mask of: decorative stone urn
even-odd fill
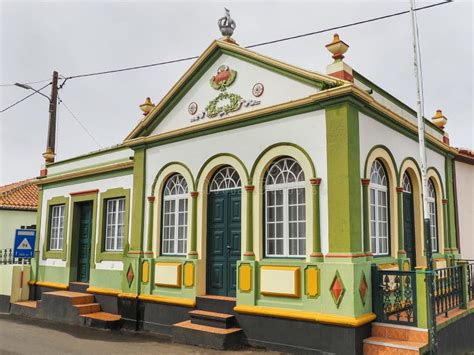
[[[349,47],[346,43],[341,40],[340,39],[338,34],[334,34],[332,42],[326,45],[326,48],[333,54],[332,58],[336,61],[341,61],[344,57],[343,53],[346,53]]]
[[[435,114],[432,118],[432,123],[441,129],[445,129],[444,128],[447,122],[447,118],[443,115],[442,110],[438,109]]]

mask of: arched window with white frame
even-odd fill
[[[303,170],[296,160],[288,157],[284,157],[273,162],[269,168],[265,180],[265,255],[271,257],[304,257],[306,254],[306,212],[305,189],[305,178]]]
[[[185,178],[180,174],[173,174],[167,181],[164,187],[163,194],[162,223],[162,255],[185,255],[187,246],[188,211],[188,187]]]
[[[432,246],[432,251],[437,253],[438,249],[438,238],[437,217],[436,194],[435,188],[431,179],[428,179],[428,206],[430,226],[430,234]]]
[[[370,227],[371,249],[374,256],[388,255],[389,253],[390,234],[389,225],[389,205],[388,178],[383,164],[377,159],[373,163],[371,167],[370,178]]]

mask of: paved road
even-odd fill
[[[121,331],[108,331],[61,324],[41,320],[21,318],[9,315],[0,315],[0,355],[24,354],[33,355],[40,354],[102,354],[174,354],[218,354],[223,352],[171,343],[168,337]],[[226,354],[250,354],[258,350],[252,349],[247,349],[237,352],[226,352]]]

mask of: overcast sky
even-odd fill
[[[242,46],[318,30],[408,9],[408,1],[324,1],[250,2],[238,1],[178,2],[133,2],[89,1],[25,2],[0,0],[0,85],[49,79],[53,69],[66,76],[157,62],[198,55],[215,39],[221,37],[216,23],[226,5],[238,25],[233,36]],[[431,117],[437,108],[441,108],[449,120],[447,126],[452,145],[473,148],[473,6],[471,1],[458,1],[418,12],[424,80],[426,117]],[[141,118],[140,105],[148,95],[156,104],[193,62],[183,63],[68,81],[58,95],[103,147],[120,143]],[[353,68],[413,108],[416,96],[413,68],[412,40],[409,14],[336,31],[350,47],[345,59]],[[48,116],[48,101],[43,97],[36,95],[0,115],[0,185],[37,176],[43,161],[41,154],[45,150]],[[332,60],[324,45],[331,41],[332,32],[257,48],[258,52],[305,68],[322,72]],[[57,161],[100,148],[60,104],[58,115]],[[0,91],[0,108],[5,107],[28,94],[26,90],[12,86],[1,86]],[[435,1],[417,2],[418,7],[439,1]],[[42,83],[32,85],[38,89]]]

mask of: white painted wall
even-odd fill
[[[112,151],[108,153],[98,154],[100,155],[85,156],[80,159],[49,166],[48,169],[48,175],[52,175],[78,169],[85,168],[96,165],[101,164],[105,165],[118,160],[124,160],[134,156],[133,150],[129,148],[125,148],[118,150]]]
[[[27,211],[5,210],[0,210],[0,249],[9,249],[14,247],[15,230],[21,228],[21,226],[24,226],[36,224],[36,211]]]
[[[384,145],[390,150],[394,157],[398,170],[403,160],[408,157],[412,157],[419,165],[419,157],[418,142],[409,138],[404,135],[393,130],[383,124],[368,116],[360,113],[359,118],[360,146],[360,164],[361,178],[364,177],[364,168],[366,160],[370,150],[376,145]],[[445,177],[445,158],[440,154],[427,148],[427,166],[436,168],[440,174],[444,189],[446,192]]]
[[[297,99],[306,97],[319,91],[319,89],[291,79],[282,75],[223,53],[217,60],[188,92],[151,134],[152,135],[170,131],[213,120],[224,119],[233,115],[290,101]],[[188,107],[191,102],[196,102],[198,105],[198,113],[204,110],[208,103],[219,95],[220,91],[213,89],[210,85],[210,79],[215,76],[219,67],[224,64],[227,65],[232,69],[238,71],[236,79],[232,85],[227,88],[227,92],[239,94],[242,98],[247,100],[252,99],[262,101],[259,105],[241,109],[221,118],[207,118],[194,122],[190,122],[193,116],[189,114]],[[257,98],[252,95],[252,87],[257,83],[262,83],[265,89],[263,95]]]
[[[412,114],[412,113],[402,107],[398,105],[393,101],[389,99],[382,95],[374,89],[371,95],[374,99],[386,107],[393,112],[399,115],[412,123],[417,124],[417,116]],[[443,140],[443,135],[431,127],[426,124],[425,129],[426,131],[439,139]],[[370,87],[355,79],[354,82],[355,85],[365,90],[370,89]]]
[[[276,143],[289,142],[297,144],[303,148],[312,158],[318,177],[323,179],[320,187],[321,219],[321,234],[322,252],[327,254],[328,248],[327,181],[325,111],[321,110],[290,117],[196,138],[147,149],[146,166],[146,194],[150,195],[153,182],[156,175],[163,166],[170,162],[181,162],[188,166],[195,178],[206,160],[218,153],[232,153],[241,159],[250,173],[251,169],[259,154],[268,147]],[[149,222],[148,209],[145,209],[145,227]]]
[[[42,212],[41,221],[40,246],[40,256],[39,261],[40,265],[63,267],[67,264],[65,261],[54,259],[42,260],[43,246],[46,234],[47,203],[51,198],[61,196],[70,197],[70,193],[98,189],[98,204],[100,203],[100,193],[113,188],[130,188],[130,203],[132,202],[133,196],[133,174],[129,175],[75,184],[53,188],[48,188],[43,191]],[[123,270],[123,263],[118,261],[104,261],[95,265],[97,269]],[[96,242],[95,251],[97,252],[98,248],[97,244],[99,232],[99,226],[98,224],[100,209],[98,205],[96,218]],[[68,228],[65,232],[65,237],[69,235],[69,228],[73,210],[71,202],[69,206]],[[132,218],[130,215],[129,230],[129,243],[131,236],[131,222]],[[70,245],[68,245],[68,253],[70,250]]]
[[[456,192],[459,227],[460,251],[463,258],[474,260],[474,190],[474,166],[463,162],[455,161],[456,187]]]

